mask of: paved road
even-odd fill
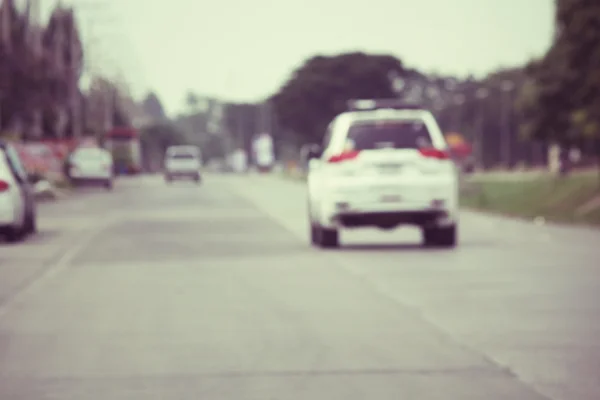
[[[42,233],[27,245],[0,247],[0,396],[1,400],[234,399],[386,399],[445,400],[450,399],[597,400],[600,393],[600,284],[599,232],[568,228],[543,227],[467,213],[462,220],[462,246],[455,251],[425,251],[418,246],[418,234],[408,229],[389,234],[368,231],[343,234],[344,250],[326,252],[310,249],[307,243],[303,184],[255,175],[247,178],[214,176],[201,187],[183,183],[167,187],[160,179],[151,177],[120,182],[113,193],[88,193],[43,208]]]

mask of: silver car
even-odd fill
[[[187,145],[183,146],[172,146],[168,148],[165,155],[164,172],[165,179],[168,183],[176,179],[192,179],[200,184],[201,180],[201,172],[202,162],[200,149],[196,146]]]

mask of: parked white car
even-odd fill
[[[201,180],[201,174],[202,160],[200,150],[197,146],[189,145],[180,145],[176,146],[170,146],[165,153],[164,172],[165,181],[170,182],[173,180],[182,178],[187,179],[192,179],[200,184]]]
[[[28,235],[36,232],[37,228],[36,219],[36,207],[34,189],[23,166],[17,151],[10,144],[0,141],[0,232],[8,242],[17,242],[24,239]]]
[[[333,120],[327,129],[322,146],[309,145],[305,150],[308,160],[308,198],[311,242],[319,247],[337,247],[339,243],[339,229],[375,226],[384,229],[392,229],[402,225],[413,225],[421,227],[425,244],[429,246],[454,247],[457,242],[459,173],[449,154],[446,141],[433,115],[428,111],[415,106],[402,105],[387,101],[364,100],[351,103],[350,110],[339,115]]]
[[[69,177],[72,183],[76,184],[83,183],[101,184],[108,189],[112,189],[114,176],[113,171],[113,159],[111,153],[104,149],[99,147],[83,147],[75,150],[70,156],[68,162]]]

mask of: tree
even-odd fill
[[[90,134],[99,135],[103,133],[106,129],[106,123],[108,122],[113,126],[130,126],[132,117],[129,108],[134,103],[124,91],[108,78],[100,76],[92,77],[91,85],[85,98],[85,131]]]
[[[111,118],[112,126],[117,127],[128,127],[132,125],[131,117],[124,106],[120,91],[114,90],[112,93],[112,97]]]
[[[185,99],[186,104],[190,111],[190,112],[194,112],[197,108],[200,100],[198,95],[191,91],[187,91],[189,92],[186,95],[186,101]]]
[[[0,128],[11,129],[15,128],[19,130],[22,122],[28,115],[28,110],[35,106],[35,101],[40,99],[36,96],[39,90],[37,75],[39,68],[30,45],[29,34],[28,8],[23,14],[15,7],[14,0],[6,0],[0,6],[0,32],[2,32],[2,41],[0,41],[0,104],[1,108],[0,123]]]
[[[172,123],[168,122],[160,122],[141,129],[141,137],[143,142],[156,147],[164,152],[169,146],[187,144],[187,140],[185,134]]]
[[[229,132],[221,126],[222,116],[227,117],[226,106],[224,111],[220,100],[212,98],[202,98],[203,106],[177,117],[174,121],[180,129],[185,132],[186,136],[192,144],[198,145],[203,149],[203,153],[206,155],[205,148],[218,149],[214,151],[210,150],[210,154],[224,154],[225,150],[219,150],[221,147],[226,148],[230,141]],[[214,139],[216,135],[219,139]],[[217,146],[216,141],[220,143]]]
[[[231,136],[234,146],[243,148],[246,152],[250,152],[251,148],[252,139],[256,132],[258,126],[260,110],[259,105],[248,103],[228,103],[225,105],[224,120],[224,126],[227,134]]]
[[[83,47],[73,9],[58,5],[52,10],[48,23],[44,26],[37,26],[30,17],[30,1],[26,1],[26,6],[22,12],[15,5],[16,0],[5,0],[0,5],[0,31],[4,40],[0,40],[0,130],[12,130],[22,139],[40,139],[29,129],[41,115],[42,131],[42,138],[61,138],[70,134],[80,116],[72,112],[77,105],[83,105],[86,126],[99,133],[103,131],[107,112],[102,106],[102,99],[112,99],[113,106],[112,115],[113,125],[130,125],[130,111],[128,105],[133,102],[126,93],[116,83],[104,78],[98,79],[104,83],[94,85],[85,96],[80,90],[79,83],[83,70]],[[41,43],[33,39],[41,38]],[[65,126],[67,135],[63,135]]]
[[[82,104],[74,104],[80,102],[81,94],[78,84],[83,72],[83,48],[73,9],[64,7],[59,4],[53,10],[42,36],[42,43],[48,66],[58,81],[48,88],[50,101],[43,106],[44,136],[57,138],[64,136],[69,137],[72,133],[73,118],[79,118],[72,113],[77,105],[81,108]],[[59,120],[63,122],[62,127],[57,124]]]
[[[508,161],[512,166],[521,161],[531,164],[544,162],[544,148],[537,143],[520,139],[517,129],[521,123],[519,116],[513,112],[515,95],[528,79],[522,66],[500,69],[479,80],[472,77],[464,79],[425,73],[407,67],[391,56],[374,56],[361,53],[352,53],[330,57],[316,56],[309,59],[271,99],[275,107],[278,129],[275,136],[277,147],[291,145],[296,147],[308,142],[320,141],[326,125],[334,116],[346,109],[348,98],[384,98],[397,97],[420,104],[433,112],[444,132],[458,132],[472,143],[477,142],[479,162],[487,168]],[[512,91],[502,90],[507,83],[511,83]]]
[[[223,159],[227,154],[227,137],[222,135],[209,135],[207,139],[201,147],[203,156],[205,162],[214,159]]]
[[[9,23],[10,27],[0,46],[0,89],[1,113],[0,128],[17,129],[26,139],[28,135],[27,127],[33,123],[34,111],[42,111],[45,127],[44,132],[46,136],[55,137],[56,107],[66,107],[71,99],[77,100],[81,97],[77,85],[82,69],[82,47],[72,10],[57,6],[53,11],[48,24],[44,27],[37,26],[31,21],[29,1],[23,12],[19,12],[12,0],[5,0],[0,7],[0,12],[7,17],[0,20],[0,24]],[[37,36],[42,37],[42,51],[38,53],[35,40],[31,40]]]
[[[518,133],[522,118],[514,112],[516,96],[527,82],[527,77],[523,68],[519,66],[500,69],[479,80],[471,78],[461,80],[450,77],[432,79],[439,94],[430,105],[445,133],[458,132],[472,144],[477,154],[477,163],[486,169],[500,165],[512,167],[518,163],[539,164],[544,162],[544,148],[537,143],[520,137]]]
[[[531,63],[527,70],[530,80],[527,90],[521,93],[519,109],[525,121],[522,133],[535,137],[565,145],[577,144],[586,148],[585,143],[595,142],[594,152],[600,166],[600,28],[600,3],[592,0],[557,0],[556,15],[557,34],[553,45],[543,58]]]
[[[153,91],[146,96],[143,102],[143,109],[148,115],[154,119],[159,120],[166,118],[166,113],[165,115],[164,109],[160,100],[157,95]]]
[[[186,136],[174,123],[163,121],[142,128],[140,132],[143,160],[145,169],[149,171],[159,171],[166,150],[169,146],[176,145],[188,144]]]
[[[302,143],[321,140],[327,125],[335,115],[345,110],[348,100],[360,98],[387,98],[395,96],[389,77],[391,72],[404,77],[407,73],[400,60],[390,55],[371,55],[357,52],[330,56],[316,56],[306,61],[271,99],[280,128],[291,133]]]
[[[568,131],[570,140],[593,140],[595,144],[595,151],[599,167],[600,167],[600,3],[590,0],[560,0],[557,4],[557,16],[558,34],[557,45],[567,61],[566,73],[562,85],[569,87],[571,91],[570,95],[572,103],[569,112],[569,118],[572,128]]]
[[[73,9],[57,5],[51,15],[45,30],[44,31],[42,40],[45,48],[55,56],[55,64],[63,73],[65,78],[74,90],[83,72],[83,48]]]

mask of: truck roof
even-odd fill
[[[167,154],[186,153],[190,153],[199,154],[200,150],[198,146],[192,145],[176,145],[172,146],[167,147]]]

